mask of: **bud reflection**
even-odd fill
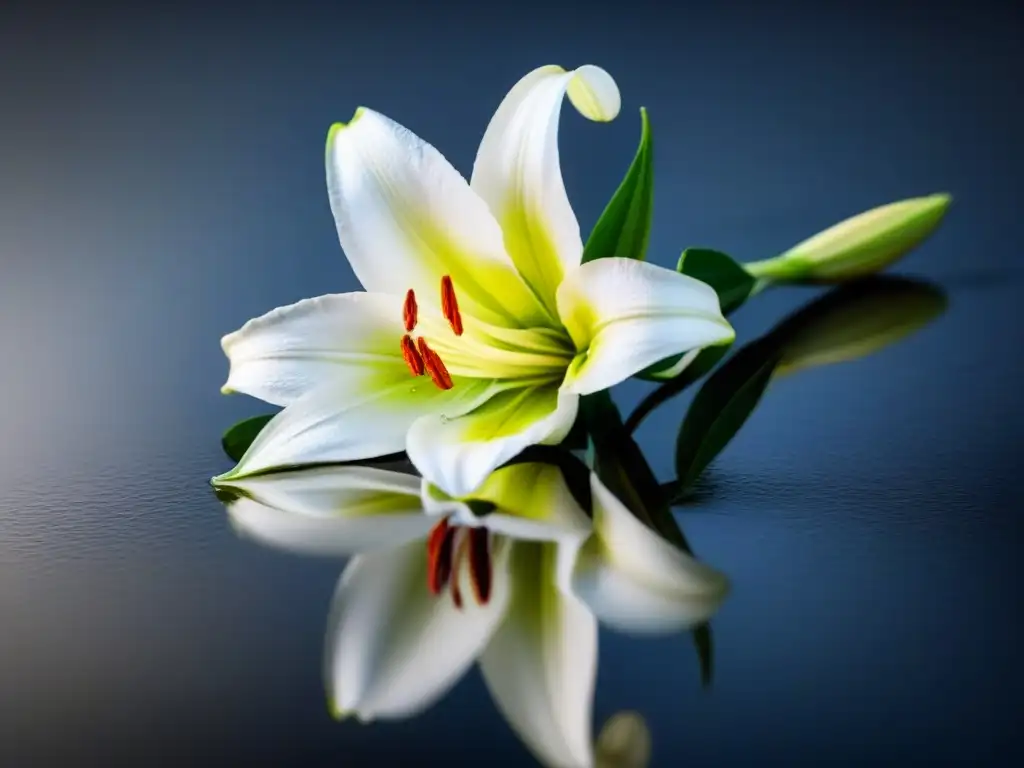
[[[838,288],[794,314],[773,331],[779,338],[783,354],[775,375],[783,375],[811,367],[855,360],[897,343],[931,322],[943,313],[947,306],[946,296],[937,286],[921,281],[880,276]]]
[[[643,717],[637,712],[626,711],[617,713],[608,719],[598,736],[595,747],[595,768],[647,768],[650,762],[652,743],[651,733]]]

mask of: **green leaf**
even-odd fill
[[[691,634],[698,656],[702,685],[706,688],[710,688],[713,677],[713,641],[709,622],[704,622],[693,629]]]
[[[625,429],[619,411],[606,390],[581,398],[580,408],[591,438],[590,463],[597,476],[616,497],[639,519],[669,541],[688,553],[692,552],[671,511],[670,506],[657,479],[636,443]]]
[[[681,491],[687,490],[706,467],[725,447],[740,429],[758,403],[781,357],[781,351],[775,339],[770,334],[742,348],[706,380],[692,402],[679,432],[676,449],[676,467]]]
[[[744,267],[722,252],[701,248],[688,248],[682,254],[677,265],[677,271],[709,284],[718,294],[723,314],[729,314],[744,303],[756,283],[756,279],[746,271]]]
[[[558,446],[566,450],[584,450],[587,446],[587,431],[583,418],[577,417],[569,432]]]
[[[840,286],[791,313],[763,336],[737,352],[707,380],[695,398],[682,425],[677,444],[677,479],[661,487],[671,501],[682,500],[701,472],[737,433],[759,400],[769,380],[818,366],[858,359],[901,340],[941,315],[948,304],[941,288],[926,282],[893,277],[873,276]],[[685,388],[689,368],[677,380],[669,380],[645,398],[626,422],[633,430],[649,413]]]
[[[239,422],[228,429],[224,434],[221,441],[224,452],[235,462],[239,462],[259,433],[276,414],[268,414],[248,418]]]
[[[671,510],[669,500],[639,448],[624,428],[619,412],[607,390],[581,398],[581,412],[591,438],[590,455],[594,471],[609,490],[643,522],[657,532],[668,541],[689,554],[694,554]],[[710,624],[706,622],[692,629],[691,636],[698,658],[702,683],[706,687],[710,686],[712,677],[712,641]]]
[[[582,263],[605,257],[621,257],[641,260],[645,258],[650,233],[653,205],[653,148],[649,120],[645,109],[641,107],[641,138],[636,154],[623,180],[595,225],[586,243],[582,257]]]
[[[664,382],[646,396],[637,406],[625,422],[625,428],[631,434],[635,431],[646,416],[664,403],[680,394],[714,368],[729,350],[730,345],[720,345],[703,349],[690,365],[677,376]]]

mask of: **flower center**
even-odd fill
[[[460,585],[460,573],[463,562],[468,561],[468,570],[477,604],[485,605],[490,598],[492,582],[492,566],[489,533],[485,528],[464,528],[451,525],[448,518],[443,518],[431,530],[427,539],[427,577],[428,587],[432,594],[439,595],[446,586],[450,588],[452,599],[457,608],[462,608],[463,602]]]
[[[425,339],[421,336],[413,340],[411,334],[418,322],[418,306],[414,290],[408,289],[403,306],[403,321],[406,332],[401,341],[402,354],[407,366],[414,376],[422,376],[425,372],[437,387],[443,390],[451,389],[453,385],[451,377],[439,355],[429,347]],[[442,312],[456,336],[461,336],[463,332],[463,325],[451,276],[446,275],[441,278],[441,304]]]

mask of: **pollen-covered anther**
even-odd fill
[[[432,594],[437,595],[448,585],[451,578],[453,562],[453,547],[456,529],[448,525],[447,517],[440,521],[430,530],[427,540],[427,576],[428,588]]]
[[[412,339],[409,335],[404,335],[401,341],[402,356],[408,368],[414,376],[420,376],[424,374],[425,370],[425,362]]]
[[[403,316],[404,326],[407,333],[411,333],[417,325],[418,315],[418,307],[414,290],[410,288],[406,294],[403,306]]]
[[[417,348],[425,370],[435,385],[442,390],[447,390],[453,388],[453,382],[450,375],[441,359],[428,345],[424,338],[420,337],[417,340]]]
[[[452,280],[449,275],[444,275],[441,280],[441,306],[443,314],[455,334],[461,336],[463,332],[463,324]]]
[[[492,565],[489,542],[489,534],[486,528],[469,528],[468,535],[468,554],[471,579],[477,601],[481,605],[485,605],[490,598],[492,583]]]
[[[463,609],[462,579],[468,576],[477,604],[486,605],[491,597],[493,581],[493,567],[490,548],[490,533],[484,528],[468,528],[451,525],[447,517],[434,524],[427,537],[427,586],[432,595],[440,595],[447,586],[454,606],[459,609]]]

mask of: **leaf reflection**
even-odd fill
[[[324,665],[325,686],[333,715],[364,721],[412,717],[436,703],[476,663],[498,710],[532,753],[545,765],[646,765],[650,739],[626,723],[595,741],[590,727],[598,654],[598,623],[630,633],[657,634],[681,631],[706,622],[728,595],[727,578],[674,546],[634,516],[595,474],[589,473],[590,509],[582,508],[557,463],[520,462],[501,468],[469,499],[451,499],[414,475],[370,465],[321,466],[223,482],[215,489],[237,533],[266,545],[301,555],[351,556],[340,577],[327,619]]]
[[[940,316],[945,310],[948,302],[942,289],[928,282],[892,277],[874,277],[838,287],[784,319],[765,335],[748,344],[729,357],[701,386],[688,410],[677,439],[676,458],[677,479],[665,489],[673,500],[682,499],[711,461],[720,454],[744,424],[773,380],[813,367],[855,360],[901,341]],[[643,400],[629,420],[634,428],[646,415],[681,391],[670,381]]]

